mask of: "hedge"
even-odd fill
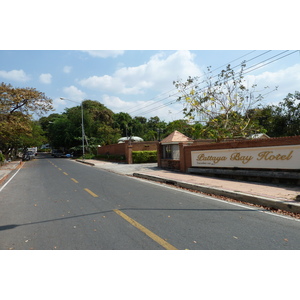
[[[133,163],[137,164],[140,163],[152,163],[157,162],[157,152],[156,150],[154,151],[133,151],[132,153],[132,157]]]
[[[100,160],[111,161],[116,161],[118,162],[125,161],[125,156],[123,155],[117,155],[103,154],[99,154],[101,155],[97,155],[93,158]]]

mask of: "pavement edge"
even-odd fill
[[[83,163],[91,166],[95,166],[95,164],[93,163],[82,160],[76,159],[77,162]]]
[[[230,191],[213,187],[191,184],[187,182],[172,180],[156,176],[140,173],[133,173],[133,176],[139,178],[146,179],[167,184],[174,185],[180,187],[198,191],[202,192],[206,194],[211,194],[213,195],[226,197],[243,202],[255,204],[268,207],[275,209],[278,209],[294,213],[300,213],[300,203],[296,203],[288,201],[283,201],[254,195],[243,193],[236,191]]]
[[[15,168],[12,169],[8,172],[4,176],[0,178],[0,185],[2,185],[7,179],[11,175],[12,171],[17,170],[15,169],[21,168],[24,163],[24,162],[21,161],[17,164],[16,164]]]

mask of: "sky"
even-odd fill
[[[74,106],[86,99],[99,101],[115,113],[122,112],[129,113],[132,117],[141,116],[148,118],[156,116],[167,122],[183,118],[183,104],[176,102],[178,95],[173,82],[180,79],[184,81],[190,76],[202,76],[209,66],[218,73],[229,63],[235,67],[246,59],[249,72],[245,76],[248,83],[258,83],[258,91],[268,85],[271,92],[278,85],[278,90],[265,96],[265,103],[277,104],[289,93],[299,91],[300,57],[298,37],[298,6],[295,1],[286,0],[284,4],[279,2],[273,3],[254,0],[248,6],[241,6],[238,0],[216,1],[200,4],[197,0],[175,1],[163,1],[159,0],[145,1],[132,0],[124,1],[119,0],[101,1],[87,0],[83,3],[77,0],[53,1],[45,3],[37,0],[3,2],[1,10],[5,12],[0,21],[2,28],[0,44],[0,82],[9,83],[15,87],[32,87],[44,93],[53,100],[54,112],[61,113],[67,108]],[[60,100],[61,96],[70,100]]]
[[[132,116],[142,116],[148,118],[157,116],[162,120],[168,122],[183,118],[183,104],[176,101],[179,96],[173,82],[180,79],[184,81],[190,76],[199,76],[204,79],[204,74],[210,65],[216,75],[230,63],[237,70],[242,61],[246,61],[246,68],[245,80],[250,85],[254,83],[258,84],[258,93],[266,86],[270,88],[261,93],[266,95],[264,99],[264,104],[275,104],[282,100],[288,93],[293,93],[300,90],[300,52],[293,50],[89,50],[0,50],[0,82],[9,83],[15,87],[32,87],[44,93],[53,100],[54,112],[61,113],[67,108],[78,105],[83,100],[87,99],[99,101],[115,113],[122,112],[128,113]],[[273,91],[277,85],[277,90]]]

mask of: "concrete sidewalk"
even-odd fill
[[[7,179],[12,171],[17,168],[21,165],[21,160],[17,160],[19,161],[13,161],[5,163],[4,165],[0,166],[0,185]]]
[[[251,203],[300,214],[300,202],[296,201],[296,200],[300,194],[300,186],[291,186],[262,183],[235,181],[235,180],[215,178],[166,170],[158,168],[156,163],[150,164],[133,164],[131,165],[118,163],[106,162],[94,160],[84,160],[86,164],[112,172],[125,175],[130,175],[141,178],[169,184],[213,195],[226,197],[237,200]]]

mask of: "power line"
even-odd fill
[[[170,105],[175,103],[177,100],[171,100],[171,101],[166,103],[154,108],[152,108],[149,110],[145,111],[139,114],[141,115],[141,116],[149,113],[153,111],[155,111],[162,108]]]
[[[154,102],[140,108],[136,108],[126,111],[126,113],[132,113],[144,108],[151,106],[155,104],[163,101],[171,97],[172,96],[174,96],[180,92],[176,92],[175,94],[169,95],[168,96]],[[249,52],[248,53],[241,56],[233,60],[228,63],[221,66],[217,68],[212,71],[213,72],[225,66],[242,58],[251,54],[257,50],[254,50]],[[175,88],[172,89],[157,96],[147,101],[150,101],[158,97],[171,92],[177,89]],[[256,57],[263,55],[263,54],[259,55]],[[203,75],[200,77],[199,78],[203,77]],[[269,52],[268,50],[267,52]]]
[[[255,70],[263,67],[269,64],[279,60],[283,58],[293,54],[299,50],[296,50],[292,52],[273,60],[269,61],[271,59],[279,56],[289,51],[290,50],[286,50],[269,58],[259,62],[245,69],[248,72],[243,72],[243,74],[249,73]],[[168,102],[159,106],[151,108],[148,110],[140,112],[140,115],[144,115],[157,110],[159,109],[173,104],[176,103],[176,100],[172,100]],[[180,93],[178,92],[175,93],[155,102],[143,107],[143,108],[151,106],[157,103],[165,100],[169,98],[178,94]],[[268,50],[263,53],[256,56],[252,58],[245,62],[245,63],[253,60],[272,51],[273,50]],[[233,69],[241,66],[240,65],[240,64],[232,68]],[[199,84],[198,82],[197,84],[190,86],[190,88],[191,88]],[[222,66],[212,70],[214,71],[222,67]],[[206,87],[201,88],[201,90],[203,90],[208,86],[204,86]],[[218,76],[218,75],[218,74],[212,77],[213,78]],[[137,109],[133,111],[141,110],[142,109]],[[248,54],[255,52],[253,51],[249,53]],[[203,81],[200,84],[203,83],[206,81]],[[233,61],[235,61],[239,59],[239,58],[235,60]],[[261,64],[265,62],[267,63],[263,64]],[[224,64],[227,65],[229,64]]]
[[[279,60],[290,55],[295,54],[293,53],[298,52],[298,50],[296,50],[279,58],[266,63],[262,65],[261,64],[262,62],[261,62],[251,67],[249,67],[254,69],[250,69],[248,72],[244,72],[244,74],[248,73],[265,66],[269,64]],[[270,58],[271,59],[288,51],[289,51],[288,49],[287,51],[283,51],[283,52]],[[258,67],[254,68],[252,68],[257,65],[258,65],[259,65]],[[263,62],[268,61],[266,60],[264,61]]]
[[[153,105],[160,102],[165,100],[169,98],[171,98],[169,97],[175,95],[178,93],[174,93],[176,94],[170,95],[162,99],[156,101],[147,105],[142,107],[143,108],[145,108]],[[141,109],[142,108],[136,108],[138,109],[134,109],[133,111],[127,111],[127,113],[132,113],[137,111]],[[173,89],[169,91],[175,90]],[[154,98],[156,97],[152,98],[152,99],[156,99]],[[148,100],[146,101],[150,101],[152,100]]]
[[[150,109],[149,110],[140,112],[140,115],[144,115],[156,110],[170,105],[175,103],[176,101],[172,100],[172,101]],[[162,99],[143,107],[144,108],[151,106],[157,103],[167,99],[180,93],[178,90],[177,92]],[[232,61],[227,64],[225,64],[213,70],[212,72],[223,67],[223,66],[227,66],[229,64],[254,52],[256,51],[254,50]],[[267,53],[271,51],[272,50],[269,50],[251,59],[252,60]],[[188,87],[190,88],[194,87],[197,85],[199,85],[199,83],[197,83]],[[131,111],[131,113],[137,111],[141,109],[136,109],[133,111]],[[216,75],[211,78],[217,77],[219,75]],[[205,80],[203,80],[200,84],[205,82]],[[240,66],[240,64],[234,67],[233,68]],[[202,76],[198,78],[200,78],[204,76],[203,74]],[[177,89],[173,89],[171,91],[175,90]]]
[[[140,113],[140,115],[144,115],[151,112],[161,108],[165,106],[168,106],[175,103],[177,101],[172,100],[172,101],[162,105],[158,107],[155,107],[145,112]],[[227,66],[229,64],[246,56],[256,51],[257,50],[254,50],[238,58],[211,71],[212,72],[213,72],[223,67],[223,66]],[[143,107],[143,108],[151,106],[157,103],[167,99],[180,93],[178,90],[177,92],[162,99]],[[268,50],[244,62],[248,62],[253,60],[272,51],[273,50]],[[189,86],[189,88],[192,88],[196,86],[205,82],[205,80],[204,80],[199,83],[200,82],[198,82],[193,85]],[[241,66],[241,64],[235,66],[231,68],[234,69]],[[220,74],[217,74],[213,76],[210,78],[212,79],[218,76]],[[131,113],[137,111],[141,109],[136,109],[133,111],[131,111]],[[203,76],[198,77],[198,79],[203,77],[205,75],[201,75]],[[172,89],[175,90],[177,89]]]
[[[251,69],[247,71],[249,72],[244,72],[243,74],[249,73],[255,70],[263,67],[269,64],[284,58],[295,53],[299,51],[300,50],[296,50],[283,56],[268,62],[262,65],[261,64],[262,62],[256,64],[248,68],[249,69]],[[263,61],[264,62],[269,60],[273,58],[283,54],[284,53],[288,52],[290,50],[285,50],[287,51],[284,51]],[[262,95],[263,97],[275,91],[277,89],[275,89]],[[184,109],[183,109],[179,112],[177,113],[183,112]],[[257,65],[259,65],[255,68],[252,68]],[[204,89],[203,87],[201,90]]]

